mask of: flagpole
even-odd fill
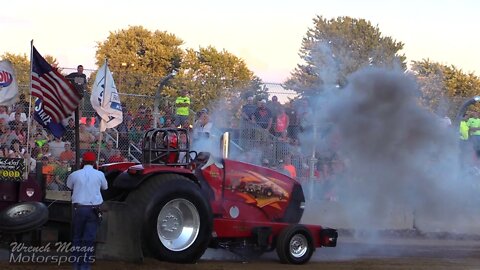
[[[30,143],[31,123],[32,125],[31,116],[31,106],[32,108],[31,102],[32,98],[31,94],[32,90],[32,82],[33,62],[33,39],[31,40],[30,53],[30,61],[29,92],[29,108],[27,122],[27,139],[26,143],[27,145],[26,150],[27,148],[27,152],[30,156],[30,159],[33,157],[31,155],[33,146]],[[25,160],[26,164],[25,165],[25,173],[28,179],[28,176],[30,168],[30,160]]]
[[[29,92],[30,93],[28,118],[27,131],[27,153],[31,154],[31,148],[34,146],[29,145],[30,140],[31,124],[31,101],[32,83],[33,55],[33,38],[31,41],[30,60],[30,65]]]
[[[100,131],[99,134],[98,145],[97,160],[97,166],[99,165],[100,153],[101,144],[103,135],[102,128],[103,123],[104,121],[102,117],[100,117],[99,130]],[[101,107],[103,107],[106,98],[107,80],[107,73],[108,61],[108,57],[107,59],[106,57],[104,67],[105,65],[104,72],[104,78],[103,97]]]

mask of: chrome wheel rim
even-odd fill
[[[308,242],[306,237],[302,234],[295,234],[291,239],[289,245],[290,254],[295,258],[300,258],[306,254],[308,249]]]
[[[168,202],[161,210],[157,219],[157,234],[162,244],[168,249],[172,251],[181,251],[186,249],[192,245],[196,239],[197,239],[200,227],[200,217],[197,208],[189,201],[185,199],[175,199]]]

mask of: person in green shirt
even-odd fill
[[[190,106],[191,102],[189,97],[188,96],[188,92],[186,89],[182,89],[179,96],[176,99],[175,103],[176,107],[176,111],[175,126],[179,126],[183,125],[184,122],[188,120],[189,115],[190,111]]]
[[[474,151],[476,151],[478,154],[480,150],[480,116],[479,112],[473,111],[470,118],[469,117],[466,123],[468,127],[468,139],[471,143],[473,147]]]
[[[467,163],[468,162],[468,158],[466,157],[470,156],[471,150],[473,149],[470,141],[469,140],[469,127],[467,123],[469,116],[465,113],[462,120],[460,121],[459,128],[459,132],[460,138],[459,142],[460,152],[460,158],[463,164]]]
[[[460,139],[464,141],[468,140],[469,136],[469,128],[466,121],[464,120],[463,119],[460,123],[459,129],[460,133]]]

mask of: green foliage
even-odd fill
[[[123,29],[115,32],[111,32],[105,41],[101,42],[97,42],[96,63],[100,67],[108,58],[110,69],[114,75],[115,82],[120,93],[137,94],[154,96],[159,80],[178,67],[183,52],[180,47],[184,42],[172,34],[165,32],[158,31],[152,32],[140,26],[132,26],[127,29]],[[92,73],[91,78],[95,78],[96,73]],[[94,79],[90,79],[90,84],[93,83]]]
[[[182,62],[181,67],[175,79],[173,86],[166,89],[165,93],[173,97],[177,96],[177,90],[182,89],[188,89],[192,100],[192,107],[195,111],[204,107],[212,106],[212,101],[217,100],[224,100],[228,101],[235,97],[239,96],[253,87],[259,88],[259,81],[247,67],[243,60],[224,50],[219,51],[210,46],[205,48],[200,47],[198,51],[191,49],[187,49]]]
[[[140,26],[133,26],[126,29],[112,32],[104,42],[99,42],[96,54],[97,65],[101,66],[107,57],[109,61],[109,66],[113,73],[119,93],[138,94],[154,96],[157,90],[160,80],[175,69],[179,73],[162,90],[161,94],[165,101],[172,101],[176,98],[178,91],[182,88],[188,89],[192,100],[192,109],[197,110],[203,107],[211,106],[212,101],[222,98],[229,98],[236,95],[249,88],[259,88],[260,80],[253,76],[252,72],[247,68],[243,60],[226,51],[219,52],[214,47],[201,48],[197,51],[190,49],[184,51],[180,47],[184,42],[171,33],[158,31],[152,32]],[[91,74],[93,79],[95,74]]]
[[[428,59],[424,59],[421,61],[412,61],[411,69],[417,77],[421,92],[420,102],[434,112],[447,113],[450,117],[454,117],[459,106],[465,99],[480,94],[480,78],[472,73],[466,73],[452,65],[448,66],[433,62]]]
[[[322,88],[345,84],[348,75],[365,66],[372,65],[390,68],[397,67],[406,68],[406,57],[397,53],[402,49],[404,44],[396,41],[389,37],[383,36],[378,27],[372,26],[370,22],[363,19],[356,19],[348,17],[340,17],[328,20],[320,16],[313,19],[314,26],[308,29],[306,36],[302,39],[302,46],[299,53],[304,63],[298,64],[286,84],[290,88],[302,93],[321,90]]]

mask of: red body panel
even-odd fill
[[[168,166],[157,164],[139,164],[131,162],[122,162],[120,163],[116,163],[106,164],[100,167],[100,170],[106,172],[118,170],[122,171],[129,170],[133,172],[138,172],[138,174],[145,175],[157,172],[167,172],[185,174],[192,174],[192,170],[188,168]]]
[[[99,169],[105,172],[113,171],[118,170],[123,171],[136,164],[137,163],[131,162],[122,162],[118,163],[111,163],[100,166],[100,168]]]
[[[220,168],[215,164],[211,164],[202,170],[202,174],[212,189],[215,197],[211,204],[215,214],[220,215],[224,218],[234,218],[238,220],[254,220],[268,222],[282,218],[290,198],[289,197],[295,183],[294,180],[278,172],[262,167],[247,163],[225,159],[223,165],[224,168]]]
[[[157,164],[138,164],[140,165],[135,165],[128,168],[128,170],[135,171],[141,171],[141,174],[144,175],[150,174],[158,172],[166,172],[184,174],[193,174],[192,170],[187,168],[179,167],[168,166]]]
[[[252,229],[256,227],[272,227],[272,235],[276,236],[280,234],[281,231],[289,225],[288,223],[276,222],[265,222],[257,221],[253,218],[249,220],[241,220],[221,218],[214,218],[214,232],[216,233],[216,237],[221,238],[252,238]],[[328,246],[328,239],[322,239],[321,234],[323,227],[315,225],[303,225],[308,228],[313,238],[314,245],[315,247]]]

